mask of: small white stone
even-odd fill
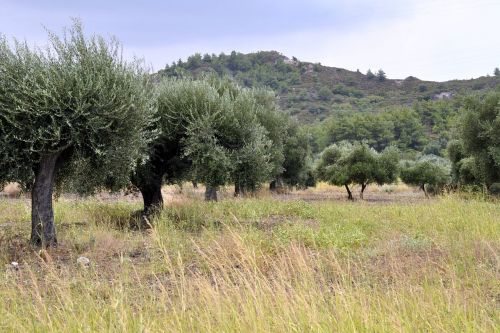
[[[84,266],[88,266],[90,263],[90,259],[86,257],[82,256],[77,259],[77,264]]]
[[[9,270],[17,270],[15,271],[19,270],[19,266],[18,262],[13,261],[13,262],[10,263],[12,264],[6,265],[6,268]]]

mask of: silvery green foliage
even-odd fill
[[[280,110],[277,102],[277,98],[275,94],[272,90],[260,88],[252,88],[252,94],[257,102],[256,112],[258,121],[265,129],[267,133],[267,137],[272,141],[271,152],[271,160],[272,168],[271,173],[273,176],[277,176],[285,172],[284,166],[286,158],[285,153],[285,143],[289,136],[290,133],[289,128],[293,126],[293,122],[291,121],[290,117]]]
[[[425,191],[430,190],[435,193],[438,193],[444,186],[450,182],[451,178],[451,165],[450,161],[435,155],[423,155],[415,161],[400,161],[401,172],[400,175],[403,182],[410,185],[418,186]]]
[[[264,181],[269,180],[273,167],[271,160],[273,155],[272,142],[265,127],[260,124],[258,114],[264,106],[255,97],[253,91],[241,88],[227,79],[217,80],[212,78],[209,80],[205,80],[218,95],[218,104],[216,110],[212,110],[211,102],[205,102],[201,100],[196,103],[197,109],[203,111],[202,115],[198,112],[198,118],[191,117],[191,121],[187,127],[187,134],[184,141],[185,155],[192,163],[195,178],[208,185],[216,187],[232,181],[249,190],[254,190]]]
[[[0,38],[0,182],[15,181],[29,188],[34,176],[33,169],[44,154],[60,152],[58,182],[71,179],[78,191],[89,192],[103,184],[116,189],[128,182],[128,176],[154,132],[146,131],[154,116],[152,92],[147,74],[138,61],[127,63],[122,59],[120,44],[114,39],[106,40],[99,36],[85,37],[81,24],[76,20],[73,26],[60,37],[49,32],[50,44],[46,49],[29,48],[27,44],[15,41],[11,45],[4,37]],[[81,175],[82,182],[75,175]]]
[[[273,147],[273,141],[270,137],[270,133],[262,123],[259,117],[261,112],[266,112],[265,105],[260,103],[255,97],[254,92],[245,89],[238,94],[230,105],[228,116],[222,124],[219,131],[226,134],[223,139],[225,146],[234,147],[231,152],[231,159],[233,162],[233,168],[231,176],[234,183],[239,185],[242,189],[252,191],[256,190],[262,183],[269,180],[272,174],[276,169],[276,159],[282,159],[278,156],[283,154],[281,146]]]
[[[238,86],[227,78],[219,79],[212,76],[200,80],[182,79],[166,79],[159,84],[157,91],[158,119],[157,123],[160,135],[151,148],[151,161],[159,162],[148,168],[140,168],[137,173],[136,182],[138,186],[146,185],[149,179],[159,176],[171,182],[173,177],[169,172],[173,163],[183,162],[182,171],[176,174],[216,187],[231,182],[238,182],[251,189],[257,187],[259,183],[269,179],[274,166],[271,161],[274,153],[269,131],[259,123],[259,114],[267,112],[267,105],[255,97],[255,92]],[[170,152],[179,152],[178,160],[171,158]]]
[[[334,185],[340,186],[354,184],[367,185],[371,183],[376,183],[380,185],[394,182],[397,178],[399,153],[397,149],[393,147],[389,147],[385,149],[380,153],[375,150],[364,143],[358,143],[342,142],[327,147],[322,153],[316,167],[317,177],[322,180]]]
[[[194,161],[186,152],[186,145],[190,137],[194,134],[198,135],[203,144],[208,145],[204,149],[216,154],[222,163],[225,157],[215,150],[211,140],[213,124],[221,121],[230,98],[220,96],[216,88],[206,80],[172,79],[164,79],[157,88],[158,110],[158,120],[157,124],[160,134],[159,138],[153,142],[151,153],[152,167],[144,168],[138,172],[139,182],[148,183],[147,177],[159,177],[170,183],[176,182],[190,178],[200,181],[202,170],[207,170],[204,166],[199,168],[196,166],[207,163],[206,159]],[[218,172],[224,172],[222,167]]]
[[[427,154],[425,155],[421,155],[416,161],[421,163],[424,162],[429,162],[440,166],[444,170],[448,173],[451,173],[451,163],[449,159],[445,158],[432,154]]]
[[[283,168],[284,170],[281,176],[286,185],[293,186],[305,187],[314,185],[314,180],[312,176],[312,156],[310,143],[311,139],[310,135],[302,128],[299,125],[297,121],[290,119],[286,121],[286,137],[283,146],[284,155]]]

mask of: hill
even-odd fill
[[[192,76],[197,77],[207,72],[230,76],[246,87],[267,86],[275,90],[279,96],[281,107],[304,123],[310,123],[323,120],[330,116],[343,111],[376,111],[402,105],[412,105],[415,101],[452,98],[462,94],[492,89],[500,84],[500,76],[482,77],[476,79],[441,82],[424,81],[412,76],[402,79],[389,79],[377,72],[372,74],[332,67],[324,66],[319,63],[302,62],[294,57],[289,58],[275,51],[263,51],[255,53],[244,54],[233,51],[230,55],[207,55],[195,54],[184,61],[180,60],[155,74],[155,78],[178,76]]]

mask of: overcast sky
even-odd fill
[[[321,63],[325,65],[363,71],[383,69],[390,78],[404,78],[411,75],[428,80],[470,79],[492,73],[495,67],[500,67],[500,0],[287,0],[258,0],[246,1],[224,0],[198,1],[110,0],[57,0],[53,1],[33,0],[0,0],[0,33],[41,45],[47,43],[44,27],[57,32],[71,23],[70,17],[80,18],[88,32],[117,36],[123,44],[126,55],[142,57],[157,71],[178,58],[185,59],[193,53],[228,53],[232,50],[246,53],[261,50],[276,50],[290,57],[295,56],[301,60]]]

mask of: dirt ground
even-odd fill
[[[372,185],[368,186],[365,191],[363,201],[359,197],[360,186],[353,186],[351,190],[353,194],[355,202],[361,202],[365,204],[411,203],[419,202],[424,200],[428,200],[423,193],[417,188],[407,186],[403,184],[387,185],[382,186]],[[303,190],[288,190],[277,193],[270,192],[266,187],[262,187],[258,192],[250,196],[262,198],[267,197],[285,201],[300,200],[313,202],[316,201],[347,201],[347,194],[345,188],[332,186],[322,183],[315,187]],[[182,186],[172,185],[164,186],[162,191],[165,203],[178,203],[193,200],[203,200],[204,196],[204,187],[201,185],[194,189],[191,184],[187,183]],[[104,202],[114,202],[118,201],[135,202],[141,202],[142,200],[140,193],[107,193],[103,192],[93,196],[96,200]],[[18,191],[11,190],[16,186],[10,184],[4,191],[0,192],[0,198],[5,198],[11,200],[29,200],[29,194],[24,194]],[[233,188],[229,186],[220,189],[218,195],[220,200],[230,199],[233,198]],[[74,194],[65,194],[61,197],[66,200],[77,200],[86,199]]]

